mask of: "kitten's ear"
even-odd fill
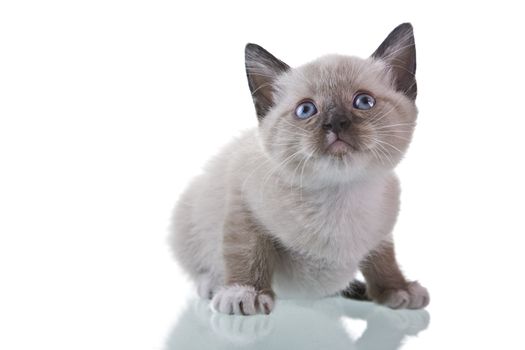
[[[291,68],[288,65],[275,57],[267,51],[258,45],[249,43],[245,48],[245,60],[246,70],[249,86],[255,106],[258,119],[262,120],[266,114],[273,105],[274,92],[273,83],[278,76]]]
[[[415,76],[416,66],[416,51],[412,25],[409,23],[403,23],[394,29],[372,55],[373,58],[380,59],[384,61],[391,70],[394,76],[396,89],[403,92],[410,98],[415,100],[417,93],[417,88]]]

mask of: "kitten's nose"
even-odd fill
[[[346,117],[347,116],[341,115],[335,115],[331,117],[330,118],[328,122],[329,123],[324,123],[322,126],[325,131],[331,131],[335,133],[338,133],[345,130],[349,128],[351,124],[351,120]]]

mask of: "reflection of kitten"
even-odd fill
[[[213,350],[232,349],[242,349],[259,350],[291,348],[305,350],[313,349],[348,350],[391,350],[404,348],[406,343],[410,344],[410,336],[418,335],[429,326],[430,316],[426,310],[392,310],[376,306],[370,303],[361,303],[340,298],[324,298],[320,300],[280,300],[278,308],[269,316],[258,315],[253,317],[232,316],[212,312],[203,300],[193,300],[181,315],[167,340],[164,350],[197,349],[207,349],[213,344]]]
[[[240,314],[269,313],[274,305],[274,291],[281,296],[327,296],[343,291],[343,295],[369,299],[394,308],[422,308],[430,302],[427,291],[416,282],[406,281],[396,263],[391,234],[399,209],[399,185],[393,169],[403,156],[410,142],[416,119],[415,45],[411,24],[402,24],[394,30],[368,59],[335,55],[326,56],[297,68],[291,68],[257,45],[246,45],[246,70],[259,122],[259,129],[248,132],[225,148],[183,195],[176,209],[171,241],[178,260],[197,282],[200,296],[213,298],[214,307],[220,312]],[[349,284],[359,267],[368,284]]]

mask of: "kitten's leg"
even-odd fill
[[[357,300],[364,300],[369,301],[371,300],[367,294],[366,289],[366,284],[363,282],[356,279],[355,279],[341,292],[342,296],[346,298]]]
[[[383,243],[378,249],[371,252],[360,264],[361,270],[367,282],[366,293],[369,298],[376,302],[396,309],[401,308],[418,309],[427,306],[430,300],[428,291],[416,281],[412,282],[407,281],[403,275],[396,261],[393,243]]]
[[[274,306],[274,293],[271,288],[271,280],[275,261],[277,256],[274,245],[262,226],[258,224],[247,210],[236,210],[228,215],[224,228],[223,252],[224,256],[226,279],[226,286],[222,287],[213,298],[212,304],[217,311],[224,313],[244,315],[251,315],[259,312],[269,314]]]

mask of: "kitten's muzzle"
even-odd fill
[[[326,150],[328,153],[341,155],[352,151],[353,150],[357,150],[357,147],[351,142],[347,139],[342,137],[342,135],[334,132],[333,131],[329,131],[326,136]]]
[[[322,126],[323,130],[327,131],[331,131],[337,134],[341,133],[341,132],[346,130],[350,127],[352,122],[351,121],[347,116],[340,114],[336,114],[331,116],[330,116],[327,122],[322,124]]]

